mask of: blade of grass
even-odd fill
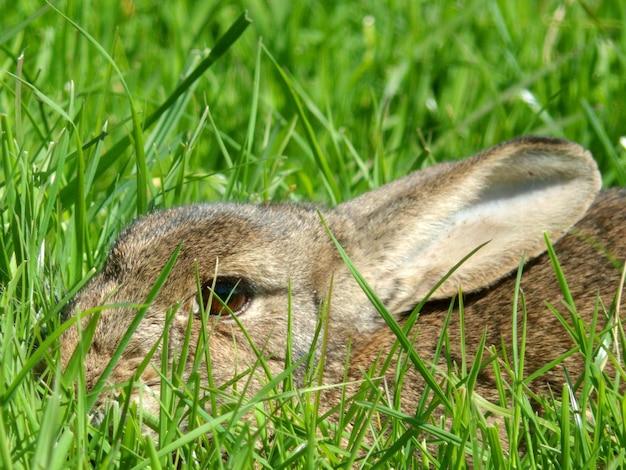
[[[224,35],[220,37],[209,54],[175,89],[159,108],[147,117],[144,121],[141,129],[145,130],[152,126],[177,100],[180,96],[194,84],[231,46],[243,33],[252,22],[244,11],[231,26]],[[126,136],[114,144],[101,158],[96,173],[97,178],[112,166],[130,144],[130,137]],[[77,180],[73,179],[67,183],[62,194],[62,201],[72,197],[76,189]],[[100,137],[96,137],[84,145],[83,149],[87,148],[96,143]],[[104,56],[108,58],[108,53],[99,46]],[[119,70],[113,62],[114,69]]]
[[[263,49],[275,67],[280,76],[297,111],[297,113],[304,126],[306,138],[315,157],[317,164],[321,167],[324,177],[325,184],[328,186],[332,204],[335,205],[341,202],[341,194],[335,180],[327,160],[318,143],[315,134],[302,105],[299,97],[292,83],[290,78],[278,63],[271,53],[262,45]]]
[[[611,163],[611,167],[615,173],[615,177],[619,186],[626,186],[626,170],[623,161],[616,152],[614,144],[611,141],[603,123],[593,108],[586,99],[582,99],[581,102],[584,111],[590,123],[602,145],[604,153]]]
[[[570,458],[571,460],[570,451],[570,418],[569,414],[570,410],[569,402],[570,392],[570,387],[565,383],[562,388],[561,401],[560,431],[561,441],[561,460],[562,468],[570,468]]]
[[[0,410],[0,462],[2,463],[2,467],[8,470],[12,470],[13,466],[11,454],[11,443],[8,437],[4,420],[4,410]]]
[[[83,28],[55,7],[49,3],[53,9],[84,36],[98,52],[108,62],[115,72],[123,87],[129,103],[132,120],[132,140],[134,144],[137,172],[137,214],[143,214],[147,213],[147,178],[148,172],[146,163],[143,130],[131,91],[126,82],[122,73],[117,64],[104,48]],[[79,140],[77,148],[78,170],[76,180],[78,199],[84,206],[85,174],[85,168],[82,144]],[[79,206],[76,218],[77,224],[84,222],[84,209]],[[82,241],[76,244],[79,249],[77,258],[82,259]],[[82,226],[78,230],[77,237],[83,237],[85,232]]]
[[[74,254],[74,267],[72,283],[76,283],[82,278],[83,270],[83,254],[85,251],[84,247],[87,237],[86,202],[85,164],[85,161],[80,141],[79,132],[74,132],[77,144],[77,174],[76,178],[77,184],[77,191],[76,195],[74,216],[75,224],[75,237],[76,251]]]
[[[94,385],[89,396],[87,403],[89,409],[92,408],[103,388],[108,378],[113,371],[121,356],[135,331],[147,313],[152,303],[156,298],[167,279],[179,255],[182,245],[181,243],[175,250],[163,268],[146,298],[144,306],[138,311],[125,334],[120,341],[115,351],[112,355],[107,365],[104,369],[101,375]]]
[[[259,38],[257,47],[253,83],[252,82],[253,90],[251,100],[251,104],[245,141],[241,154],[241,160],[235,169],[235,173],[229,181],[226,192],[226,197],[229,198],[232,193],[235,182],[243,187],[250,187],[248,174],[249,170],[249,165],[252,161],[252,148],[255,141],[255,134],[258,111],[261,68],[261,63],[262,39]]]
[[[401,328],[388,311],[380,299],[373,291],[367,282],[356,269],[349,257],[338,241],[334,236],[327,225],[321,213],[318,213],[326,230],[331,238],[344,262],[355,279],[369,299],[373,306],[381,315],[396,337],[411,360],[412,363],[423,376],[428,385],[448,411],[452,411],[452,405],[438,383],[432,379],[425,364],[417,354],[412,345]]]

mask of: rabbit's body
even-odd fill
[[[620,272],[626,252],[626,240],[624,236],[626,191],[620,189],[601,192],[584,219],[553,246],[579,314],[589,328],[597,308],[596,334],[612,325],[596,301],[601,300],[608,312],[620,285]],[[518,336],[522,335],[523,327],[522,300],[526,311],[525,376],[529,376],[573,348],[573,340],[546,304],[552,305],[564,318],[569,319],[568,309],[548,254],[545,253],[525,264],[522,274],[518,313]],[[501,344],[507,345],[507,362],[512,365],[513,303],[517,271],[515,271],[486,289],[463,296],[464,338],[462,342],[458,307],[451,314],[446,331],[451,349],[451,359],[459,366],[462,361],[460,349],[463,342],[468,368],[472,363],[483,335],[486,334],[486,347],[494,345],[501,355]],[[428,363],[432,360],[443,332],[450,301],[446,299],[426,303],[412,332],[416,337],[415,347],[422,359]],[[558,395],[565,380],[563,372],[565,367],[572,380],[578,379],[583,368],[583,359],[580,354],[574,354],[543,374],[530,385],[535,393],[546,393],[549,388]],[[372,364],[380,351],[390,350],[395,337],[375,332],[358,339],[353,346],[354,353],[353,364]],[[482,371],[475,391],[484,398],[495,401],[499,399],[491,366],[486,366]],[[409,412],[420,398],[420,393],[411,393],[411,385],[418,384],[419,391],[423,385],[414,368],[409,367],[405,379],[403,404]],[[612,363],[608,360],[605,370],[613,370]],[[444,356],[440,360],[441,366],[450,358]],[[354,371],[352,378],[357,380],[360,371]],[[489,354],[484,353],[483,362],[487,361]],[[599,347],[596,339],[594,346]]]
[[[409,335],[419,356],[429,364],[440,339],[452,296],[464,290],[465,348],[470,362],[485,332],[488,346],[505,344],[511,353],[514,271],[525,252],[528,260],[521,283],[527,311],[526,374],[532,373],[569,350],[573,344],[567,332],[544,303],[549,302],[567,316],[560,289],[546,251],[543,231],[549,233],[560,261],[582,318],[590,324],[598,294],[608,309],[619,286],[620,270],[626,257],[626,190],[599,192],[600,181],[594,161],[581,147],[566,141],[540,138],[517,139],[460,163],[439,165],[416,173],[322,213],[324,219],[358,269],[400,324],[443,276],[470,251],[489,241],[438,289],[424,307]],[[130,226],[113,246],[103,270],[76,297],[69,310],[73,315],[106,304],[142,304],[171,254],[181,245],[177,261],[157,299],[153,302],[108,381],[114,384],[128,381],[163,332],[167,310],[180,303],[167,335],[170,357],[180,352],[191,314],[192,349],[204,332],[199,311],[196,274],[203,287],[202,300],[208,313],[220,310],[211,299],[211,288],[224,299],[233,291],[229,304],[276,376],[284,370],[289,308],[292,312],[291,351],[294,363],[315,348],[319,357],[322,340],[312,346],[322,304],[331,288],[324,382],[330,385],[360,379],[379,356],[384,357],[397,340],[351,275],[322,223],[316,206],[215,204],[184,207],[151,214]],[[254,393],[268,380],[239,325],[226,313],[209,317],[207,329],[214,385],[225,384],[251,367],[255,378],[246,393]],[[88,388],[98,379],[138,310],[120,306],[103,310],[84,362]],[[410,412],[420,398],[425,382],[411,365],[403,378],[403,408]],[[452,360],[460,362],[461,342],[458,313],[453,312],[447,329]],[[158,397],[160,382],[158,370],[161,356],[158,351],[140,379]],[[482,371],[475,391],[488,399],[497,399],[491,364]],[[532,383],[537,392],[564,382],[561,364]],[[76,328],[68,329],[61,340],[61,358],[66,365],[80,339]],[[564,360],[570,375],[581,372],[582,358],[577,353]],[[325,405],[331,409],[340,397],[340,389],[330,389]],[[158,400],[143,397],[144,408],[157,412]],[[607,319],[600,312],[597,330],[603,329]],[[301,367],[296,373],[296,380],[303,381]],[[350,367],[345,371],[349,347]]]

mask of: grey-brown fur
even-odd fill
[[[425,361],[431,360],[452,296],[462,287],[465,297],[466,348],[472,356],[485,330],[489,345],[510,344],[514,271],[525,251],[528,259],[522,282],[528,312],[527,372],[532,373],[573,346],[566,332],[545,305],[547,301],[563,311],[562,296],[545,249],[543,232],[548,230],[575,299],[579,314],[589,322],[598,295],[609,306],[619,286],[620,270],[626,256],[626,190],[600,191],[600,178],[590,153],[569,141],[541,138],[516,139],[458,163],[440,165],[411,175],[332,209],[322,211],[325,220],[352,260],[400,323],[443,275],[466,254],[484,242],[490,241],[439,289],[421,313],[413,332],[418,334],[414,347]],[[195,265],[203,283],[217,276],[245,280],[254,295],[239,318],[256,344],[265,351],[274,375],[284,368],[289,283],[293,316],[293,353],[296,360],[310,350],[321,302],[333,280],[327,365],[323,380],[328,384],[343,382],[347,342],[352,341],[348,378],[358,381],[379,355],[389,350],[395,339],[347,270],[321,222],[315,206],[204,204],[156,212],[139,220],[124,231],[114,245],[101,272],[77,295],[68,311],[72,315],[108,303],[142,303],[173,251],[182,243],[180,254],[165,286],[147,314],[110,379],[113,384],[127,381],[161,334],[167,309],[182,302],[168,334],[171,352],[180,350],[196,290]],[[226,315],[211,323],[210,347],[214,384],[225,383],[258,361],[236,323]],[[94,385],[137,311],[129,308],[111,308],[103,310],[84,364],[88,388]],[[404,382],[403,405],[408,412],[415,407],[425,384],[417,372],[409,370]],[[77,328],[71,328],[61,338],[61,358],[66,365],[78,342]],[[562,366],[533,383],[537,392],[563,383]],[[460,356],[458,315],[454,315],[448,331],[454,359]],[[482,375],[476,392],[489,399],[497,397],[488,370]],[[149,366],[141,379],[157,395],[159,391],[159,375]],[[581,371],[581,358],[576,354],[565,361],[570,375]],[[196,344],[201,327],[200,319],[194,314],[192,345]],[[157,412],[157,402],[144,394],[143,402],[148,411]],[[265,379],[259,369],[250,392],[260,387]],[[333,407],[340,394],[330,391],[326,404]],[[499,211],[493,216],[488,215],[492,207]],[[153,360],[158,369],[159,354]]]

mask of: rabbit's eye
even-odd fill
[[[218,315],[227,313],[224,305],[228,307],[232,313],[237,314],[241,313],[249,303],[251,296],[249,289],[246,288],[240,280],[234,279],[217,279],[214,283],[212,279],[203,285],[202,294],[205,311],[210,315]]]

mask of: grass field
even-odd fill
[[[432,450],[406,431],[411,424],[399,415],[369,457],[361,440],[346,442],[308,405],[298,402],[283,388],[281,413],[264,414],[262,396],[243,407],[254,412],[256,426],[244,420],[235,400],[216,418],[198,409],[194,431],[178,435],[180,416],[196,402],[177,402],[172,392],[170,413],[154,425],[160,442],[141,436],[141,416],[135,409],[113,409],[99,427],[89,423],[89,396],[72,388],[57,364],[61,309],[100,265],[118,232],[138,215],[154,209],[201,201],[312,201],[333,205],[434,162],[460,158],[510,138],[526,134],[566,137],[592,150],[608,186],[626,186],[626,2],[616,1],[347,1],[293,2],[280,0],[151,2],[140,0],[90,2],[7,0],[0,10],[0,468],[319,468],[334,468],[352,464],[407,469]],[[560,390],[539,419],[526,402],[516,410],[522,432],[504,450],[493,429],[476,418],[476,410],[458,409],[455,416],[457,444],[441,445],[429,462],[436,467],[463,467],[466,457],[487,468],[621,468],[626,466],[626,400],[613,382],[601,380],[596,398],[586,406],[595,419],[586,419]],[[492,437],[483,444],[457,445],[473,430]],[[369,411],[363,406],[354,419],[360,423]]]

